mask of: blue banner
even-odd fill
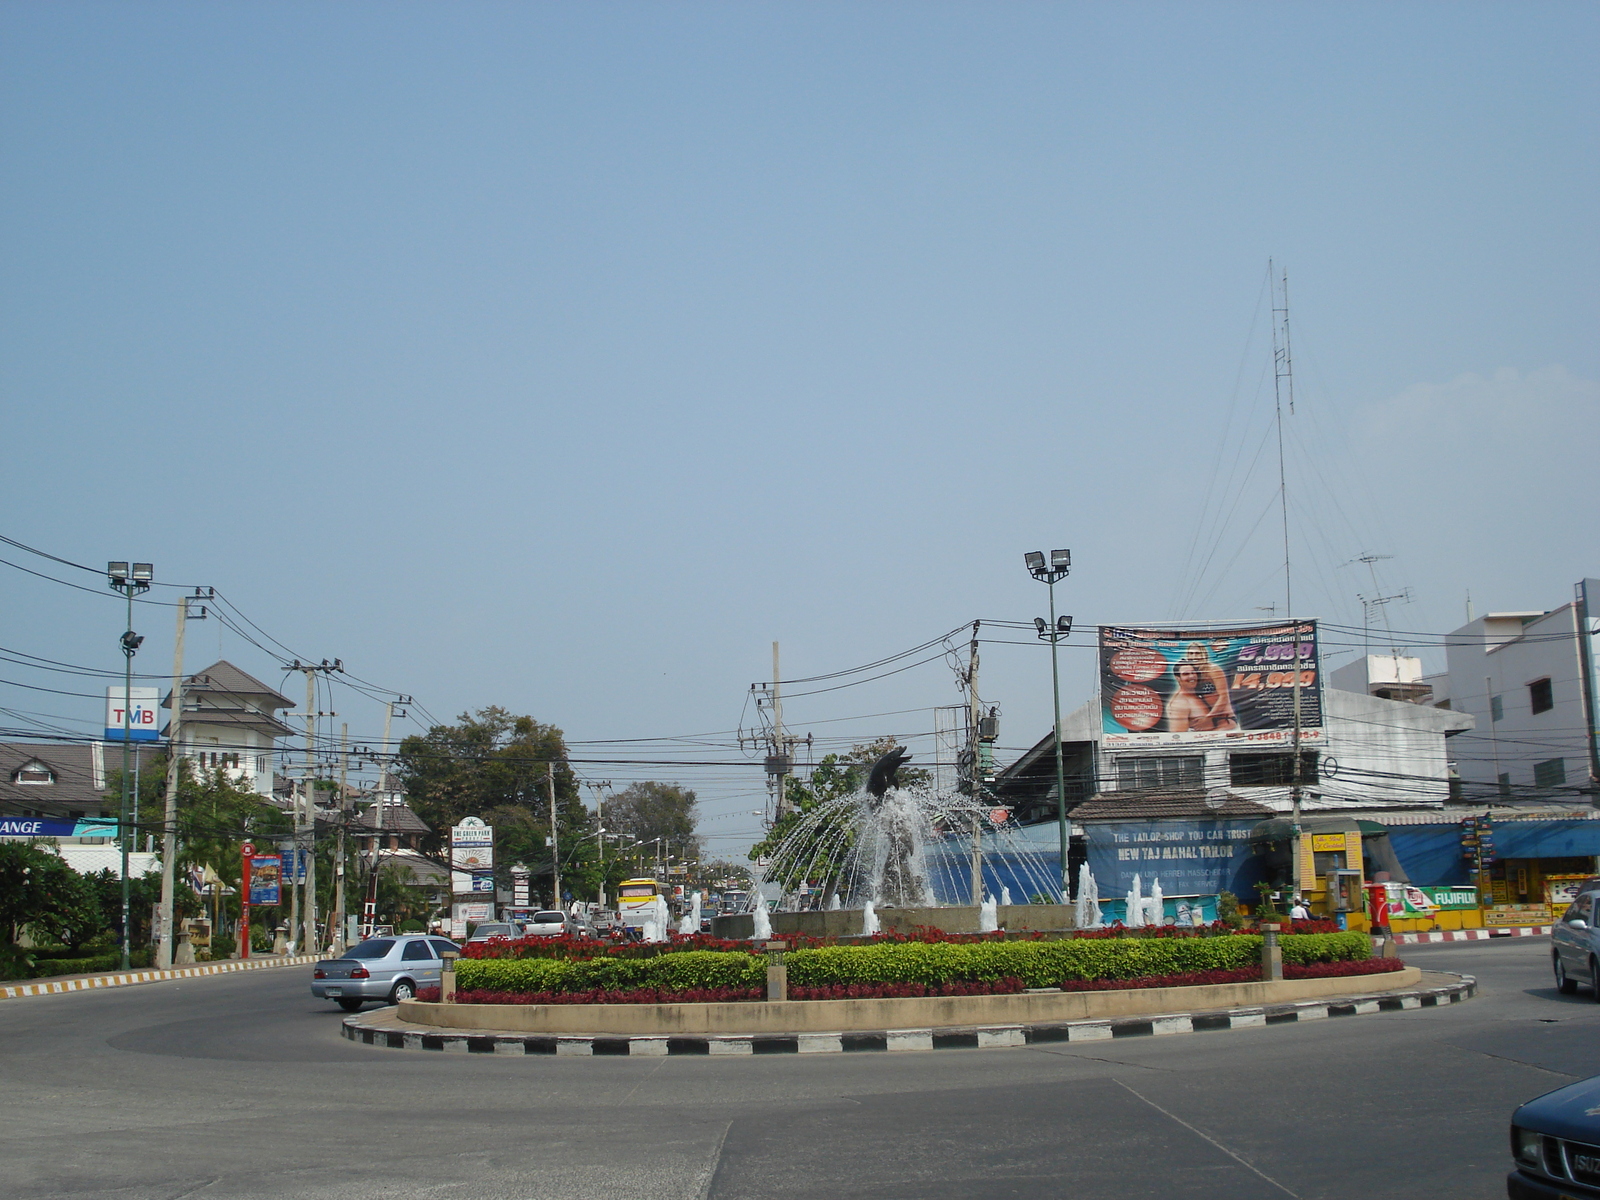
[[[258,855],[251,860],[251,875],[249,901],[251,905],[277,906],[281,901],[281,857],[273,855]]]
[[[0,819],[0,836],[19,837],[86,837],[113,838],[117,836],[117,821],[113,818],[73,819],[65,818],[5,817]]]
[[[1252,901],[1255,872],[1248,838],[1257,820],[1187,819],[1139,822],[1084,822],[1088,864],[1103,900],[1121,899],[1131,888],[1134,876],[1139,875],[1143,894],[1149,894],[1152,883],[1158,879],[1166,896],[1206,896],[1228,891]]]

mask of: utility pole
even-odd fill
[[[338,831],[335,864],[335,886],[334,925],[330,942],[335,952],[342,951],[345,939],[346,883],[346,833],[349,816],[347,791],[349,756],[348,751],[348,723],[341,723],[339,802],[340,821]]]
[[[968,699],[968,723],[969,781],[974,804],[972,820],[971,873],[971,902],[973,906],[981,906],[983,899],[982,811],[983,805],[983,793],[978,741],[981,706],[978,690],[978,675],[979,665],[978,636],[979,622],[974,620],[969,649],[969,664],[964,678]]]
[[[188,619],[205,619],[205,605],[200,606],[198,618],[192,618],[189,609],[190,597],[183,597],[178,604],[168,744],[168,759],[163,826],[161,895],[160,900],[160,937],[157,948],[157,967],[167,968],[173,965],[175,938],[175,867],[178,850],[177,829],[178,794],[181,777],[181,730],[183,707],[182,685],[186,626]]]
[[[129,861],[130,841],[134,831],[129,827],[130,807],[131,694],[132,660],[144,638],[132,629],[133,597],[150,589],[153,579],[153,566],[148,563],[133,563],[130,569],[128,562],[109,562],[107,572],[109,585],[127,597],[127,626],[119,642],[125,657],[125,686],[123,705],[121,802],[119,811],[118,830],[121,853],[121,970],[129,970],[131,950]]]
[[[319,665],[303,664],[296,660],[289,669],[304,672],[306,679],[306,732],[304,778],[301,783],[300,796],[305,812],[296,814],[295,831],[296,859],[303,852],[305,856],[305,881],[302,889],[303,901],[299,914],[302,924],[302,952],[316,953],[317,941],[315,858],[315,737],[317,716],[315,690],[315,675],[319,672],[326,674],[342,671],[342,660],[336,659],[330,664],[325,658]],[[338,715],[329,711],[328,716]]]
[[[1280,480],[1280,508],[1284,554],[1286,613],[1294,642],[1292,691],[1293,727],[1291,746],[1291,783],[1293,857],[1291,877],[1294,894],[1301,894],[1304,887],[1301,846],[1302,823],[1302,662],[1300,633],[1294,617],[1283,427],[1283,407],[1286,398],[1290,415],[1294,414],[1294,403],[1287,275],[1286,270],[1281,277],[1281,308],[1274,297],[1271,328],[1274,369],[1275,419]],[[1272,279],[1273,265],[1269,259],[1269,288],[1278,289],[1278,282]]]
[[[562,903],[554,771],[554,761],[547,761],[547,783],[552,861],[553,894],[552,907],[558,909],[562,908]]]
[[[776,786],[775,797],[775,818],[781,820],[787,810],[786,791],[786,777],[792,764],[781,761],[787,757],[783,725],[780,674],[780,642],[774,641],[772,645],[773,669],[773,688],[772,695],[774,738],[774,752],[784,769],[775,775]]]

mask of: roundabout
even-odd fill
[[[342,1021],[341,1034],[349,1041],[382,1048],[522,1056],[703,1056],[874,1052],[1013,1047],[1229,1030],[1452,1005],[1474,996],[1478,985],[1474,976],[1410,969],[1394,973],[1395,986],[1374,991],[1369,977],[1180,988],[949,998],[689,1005],[456,1005],[413,1001]],[[718,1026],[688,1032],[684,1025]]]

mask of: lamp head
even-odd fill
[[[149,584],[153,579],[153,564],[136,562],[132,564],[131,578],[138,583]]]
[[[1046,635],[1048,628],[1048,624],[1044,618],[1040,617],[1035,617],[1034,622],[1037,633],[1041,636]]]
[[[113,561],[108,563],[107,570],[108,577],[112,585],[116,586],[126,583],[129,575],[129,564],[125,561]]]
[[[1058,633],[1063,635],[1070,634],[1072,627],[1073,617],[1068,615],[1058,617],[1056,626]]]
[[[1067,549],[1055,549],[1050,554],[1051,570],[1064,573],[1070,569],[1071,559],[1071,551]]]
[[[1045,571],[1045,558],[1042,552],[1025,552],[1025,563],[1030,573],[1037,575]]]

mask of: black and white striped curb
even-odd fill
[[[0,985],[0,1000],[134,985],[161,981],[288,966],[309,965],[321,960],[321,955],[301,955],[303,956],[233,960],[162,969],[149,969],[55,980],[46,982]]]
[[[1064,1022],[826,1033],[679,1036],[476,1034],[393,1028],[372,1018],[351,1017],[343,1021],[342,1036],[365,1045],[450,1052],[534,1056],[682,1056],[833,1053],[1002,1047],[1192,1033],[1293,1023],[1322,1019],[1436,1007],[1460,1002],[1476,994],[1476,978],[1463,975],[1455,984],[1321,1000],[1162,1015]]]

